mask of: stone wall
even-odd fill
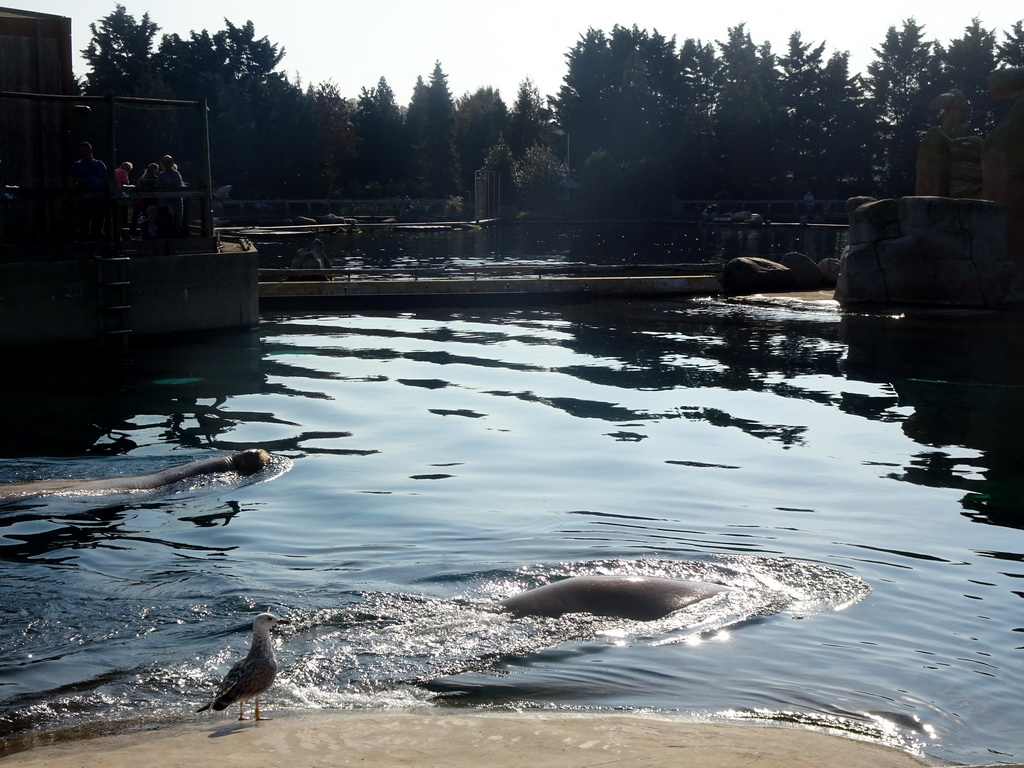
[[[259,320],[257,251],[250,249],[233,252],[201,252],[131,257],[125,276],[130,283],[130,308],[126,324],[134,337],[203,330],[257,327]],[[103,317],[99,307],[97,268],[105,263],[92,257],[61,261],[29,261],[0,264],[0,348],[98,341]]]
[[[1024,66],[994,71],[988,79],[989,91],[993,98],[1014,100],[1005,119],[993,130],[985,142],[982,157],[983,198],[1004,204],[1007,211],[1007,245],[1010,256],[1017,264],[1020,270],[1024,271]]]
[[[1014,291],[1017,269],[1008,255],[1006,207],[1001,204],[983,200],[915,196],[893,199],[852,198],[849,203],[849,246],[836,287],[836,299],[842,303],[900,304],[993,308],[1019,302],[1020,296]]]

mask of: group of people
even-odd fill
[[[138,232],[143,239],[180,237],[183,233],[183,198],[156,198],[146,196],[145,191],[155,189],[177,189],[185,186],[183,179],[171,155],[164,155],[159,163],[149,163],[143,173],[135,182],[137,192],[129,224],[129,232],[134,237]]]
[[[172,156],[164,154],[159,163],[149,163],[143,172],[135,181],[136,196],[127,223],[130,236],[146,239],[181,237],[184,233],[184,205],[183,198],[146,195],[153,190],[178,189],[185,187],[183,179]],[[82,189],[104,189],[107,177],[107,165],[95,157],[92,145],[87,141],[79,144],[80,156],[72,165],[69,174],[69,186]],[[96,240],[103,237],[106,209],[101,197],[79,200],[78,233],[80,238]],[[132,186],[131,174],[134,165],[126,160],[114,170],[114,180],[118,188]],[[118,225],[126,223],[119,220]]]

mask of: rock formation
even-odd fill
[[[1006,210],[1003,205],[989,201],[940,197],[904,197],[897,201],[892,199],[853,198],[849,202],[849,247],[844,259],[836,290],[836,299],[843,303],[885,303],[972,307],[999,307],[1013,302],[1016,267],[1007,254]]]
[[[926,132],[918,154],[916,196],[893,200],[854,198],[849,201],[849,244],[837,285],[836,298],[843,303],[890,303],[992,308],[1024,301],[1024,286],[1017,283],[1024,275],[1024,67],[1000,69],[990,75],[988,85],[991,97],[1015,99],[1005,120],[985,139],[970,133],[967,100],[956,90],[940,95],[929,106],[941,112],[941,125]]]
[[[1007,223],[1007,245],[1010,256],[1017,264],[1019,271],[1024,275],[1024,67],[999,69],[989,76],[988,85],[990,95],[997,99],[1010,98],[1014,99],[1006,118],[992,131],[985,143],[982,156],[983,198],[1001,203],[1006,207]]]

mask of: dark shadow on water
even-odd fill
[[[4,376],[0,382],[0,397],[6,405],[0,439],[0,458],[43,456],[78,456],[123,453],[134,448],[135,417],[141,413],[160,419],[167,438],[185,445],[216,447],[219,437],[234,428],[238,417],[222,410],[226,397],[260,392],[264,385],[259,334],[252,332],[237,332],[155,343],[133,349],[128,358],[113,359],[88,346],[59,350],[43,355],[33,352],[4,351],[9,370],[17,370],[17,376]]]
[[[1024,422],[1024,313],[1014,311],[975,313],[918,312],[904,316],[856,315],[842,318],[842,338],[849,350],[841,369],[851,378],[892,384],[900,405],[914,409],[903,423],[903,431],[918,444],[934,448],[920,451],[896,477],[915,484],[964,490],[965,515],[974,521],[1019,529],[1024,528],[1024,480],[1021,475],[1020,425]],[[957,446],[978,451],[979,456],[968,460],[950,458],[946,446]]]

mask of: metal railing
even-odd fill
[[[685,221],[699,221],[715,215],[723,216],[744,211],[761,215],[765,220],[778,222],[821,221],[827,223],[847,223],[846,198],[808,201],[801,199],[744,199],[738,198],[717,200],[687,200],[675,199],[672,206],[673,218]]]

